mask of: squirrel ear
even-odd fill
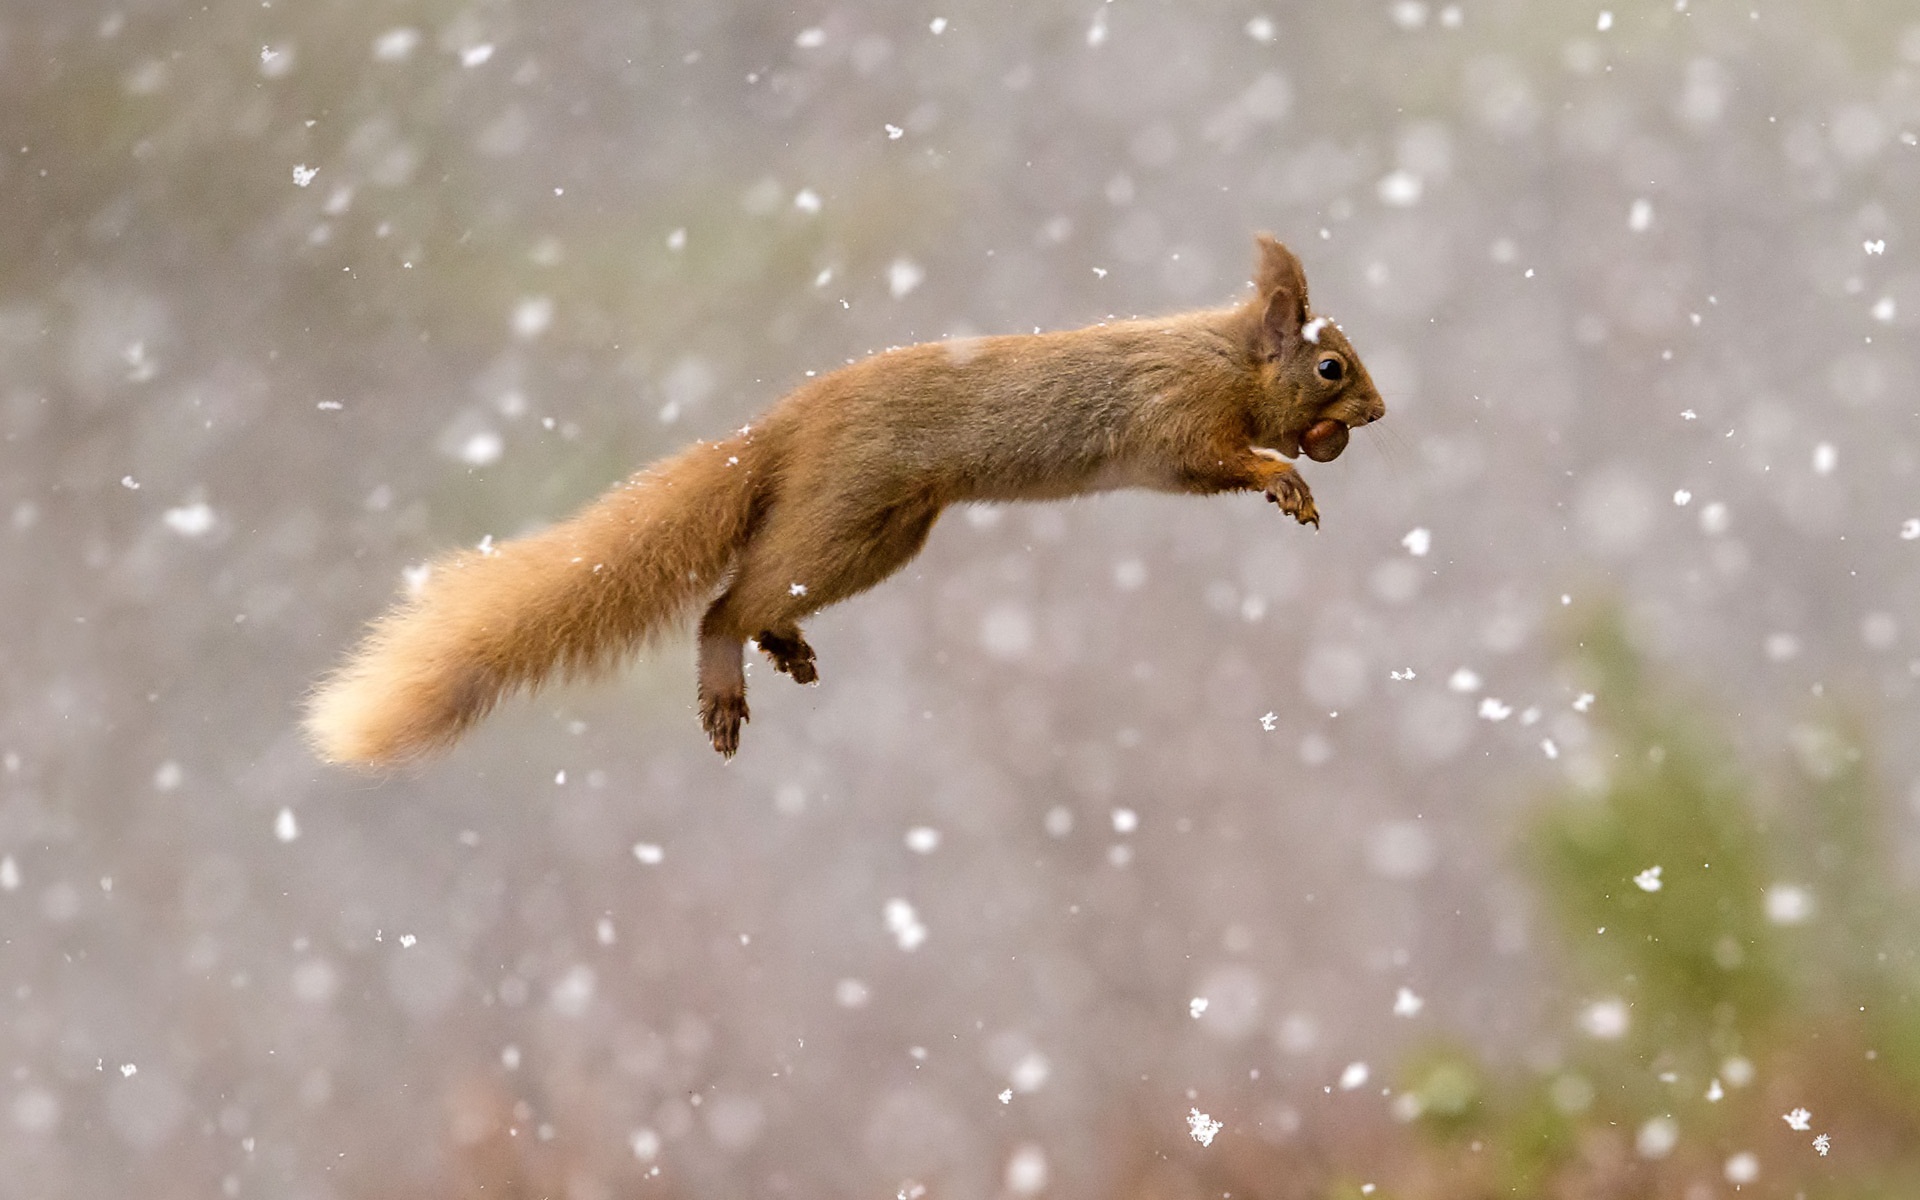
[[[1262,306],[1261,335],[1271,354],[1285,354],[1297,340],[1308,318],[1308,296],[1304,270],[1297,257],[1285,246],[1269,235],[1261,234],[1256,238],[1260,254],[1255,285]]]

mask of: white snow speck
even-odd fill
[[[651,866],[660,864],[664,858],[664,848],[658,844],[646,842],[638,842],[632,848],[632,854],[640,864]]]
[[[1541,741],[1540,746],[1543,753],[1548,760],[1556,760],[1559,755],[1559,748],[1552,738],[1546,738]]]
[[[317,167],[311,168],[304,163],[293,166],[292,171],[292,179],[296,186],[303,188],[307,187],[314,179],[318,171]]]
[[[1837,465],[1837,451],[1832,443],[1822,442],[1815,446],[1812,458],[1812,467],[1815,473],[1823,476],[1831,474]]]
[[[1904,540],[1920,540],[1920,517],[1906,519],[1902,522],[1899,532],[1900,537]]]
[[[793,205],[797,210],[810,215],[818,214],[822,210],[823,202],[819,194],[810,188],[803,188],[794,196]]]
[[[669,232],[665,240],[665,244],[670,251],[677,252],[684,249],[687,243],[688,232],[683,226]]]
[[[1305,323],[1301,330],[1301,336],[1311,343],[1318,344],[1320,334],[1331,322],[1328,318],[1316,317]]]
[[[1725,1097],[1725,1091],[1720,1079],[1716,1077],[1711,1080],[1703,1097],[1710,1103],[1717,1103]]]
[[[601,945],[614,945],[617,940],[617,933],[614,923],[610,917],[603,916],[596,921],[595,931],[596,941]]]
[[[297,839],[300,831],[295,815],[289,807],[283,807],[279,812],[274,823],[274,834],[281,843],[289,843]]]
[[[789,591],[792,596],[802,596],[806,595],[808,590],[805,584],[797,582],[790,584]]]
[[[1270,17],[1260,15],[1252,18],[1245,25],[1245,33],[1255,41],[1265,44],[1273,42],[1277,35],[1277,27]]]
[[[926,927],[921,923],[913,906],[905,899],[895,898],[887,900],[884,906],[884,917],[887,928],[895,937],[901,950],[912,952],[924,943],[928,934]]]
[[[1831,1134],[1822,1133],[1813,1138],[1812,1145],[1818,1155],[1824,1157],[1829,1155],[1831,1147]]]
[[[1709,535],[1717,535],[1726,531],[1730,523],[1729,511],[1725,503],[1716,501],[1705,506],[1700,513],[1700,526],[1703,532]]]
[[[1275,730],[1277,719],[1277,714],[1270,711],[1259,718],[1262,729],[1269,732]]]
[[[460,53],[461,62],[463,67],[472,68],[485,64],[493,55],[495,47],[492,43],[482,43],[468,48]]]
[[[915,826],[906,832],[904,840],[908,849],[918,854],[925,855],[933,853],[941,843],[942,836],[939,830],[928,826]]]
[[[1645,232],[1652,226],[1653,210],[1651,202],[1643,198],[1634,201],[1630,207],[1628,222],[1629,230],[1638,233]]]
[[[888,287],[893,298],[902,299],[919,287],[925,278],[925,270],[911,259],[905,257],[895,258],[888,268]]]
[[[1356,1061],[1348,1064],[1343,1070],[1338,1082],[1339,1089],[1346,1091],[1351,1091],[1365,1084],[1370,1076],[1370,1067],[1363,1061]]]
[[[1617,998],[1612,998],[1595,1002],[1583,1010],[1580,1019],[1581,1028],[1591,1037],[1604,1040],[1616,1040],[1624,1036],[1629,1027],[1630,1019],[1629,1009],[1625,1001]]]
[[[795,38],[795,45],[801,48],[817,48],[825,44],[827,39],[824,29],[817,27],[811,27],[800,32]]]
[[[1416,678],[1416,674],[1413,668],[1409,667],[1403,670],[1390,670],[1390,679],[1394,681],[1410,681]]]
[[[1633,878],[1635,885],[1645,892],[1652,893],[1660,891],[1663,886],[1662,876],[1662,866],[1655,865],[1647,868],[1637,874]]]
[[[522,340],[531,340],[543,334],[552,324],[555,309],[554,300],[545,296],[529,296],[521,299],[516,303],[511,316],[511,327],[514,334]]]
[[[1379,198],[1383,203],[1393,207],[1410,207],[1418,203],[1424,191],[1424,182],[1420,176],[1404,168],[1399,168],[1379,180],[1376,190]]]
[[[1613,23],[1613,13],[1608,10],[1603,10],[1597,15],[1596,28],[1598,32],[1605,32],[1611,30]]]
[[[1512,713],[1512,707],[1495,697],[1490,696],[1482,699],[1478,709],[1478,716],[1486,720],[1494,722],[1505,721]]]
[[[1209,1005],[1208,999],[1204,997],[1193,997],[1189,1003],[1189,1014],[1192,1019],[1199,1019],[1205,1012]]]
[[[1008,1190],[1017,1195],[1036,1195],[1045,1190],[1049,1179],[1049,1169],[1043,1150],[1037,1145],[1029,1143],[1019,1147],[1010,1158],[1005,1169],[1005,1182]]]
[[[215,524],[215,515],[210,506],[203,501],[168,509],[163,514],[162,520],[170,530],[184,537],[199,537],[210,531]]]
[[[409,949],[417,944],[417,937],[410,933],[400,935],[397,940],[400,946],[404,949]]]
[[[1686,506],[1692,500],[1692,494],[1689,490],[1683,489],[1678,489],[1673,495],[1673,503],[1677,506]]]
[[[1410,1018],[1419,1014],[1426,1002],[1409,988],[1402,986],[1397,991],[1392,1014],[1401,1017]]]
[[[574,964],[553,986],[548,997],[549,1005],[563,1017],[577,1018],[585,1014],[593,1000],[597,987],[597,977],[593,968],[584,964]]]
[[[1730,1157],[1725,1163],[1724,1172],[1726,1179],[1737,1186],[1748,1184],[1756,1181],[1760,1174],[1758,1157],[1750,1152],[1741,1152]]]
[[[1022,1094],[1032,1093],[1044,1086],[1051,1073],[1051,1063],[1045,1055],[1037,1051],[1030,1051],[1014,1064],[1010,1072],[1010,1080],[1013,1090]]]
[[[1765,897],[1765,908],[1769,920],[1776,924],[1788,926],[1805,924],[1813,915],[1815,906],[1813,894],[1805,887],[1792,884],[1776,884],[1768,888]]]
[[[138,1068],[136,1064],[130,1062],[122,1064],[119,1068],[123,1078],[130,1078],[137,1074]]]
[[[1112,826],[1116,833],[1125,834],[1133,833],[1138,829],[1139,821],[1137,811],[1123,807],[1112,810]]]
[[[1585,713],[1590,711],[1595,700],[1594,694],[1590,692],[1582,692],[1572,703],[1573,709],[1578,712]]]
[[[943,34],[949,26],[948,18],[942,17],[935,17],[929,23],[930,32],[936,36]]]
[[[1885,251],[1886,244],[1884,239],[1867,240],[1862,243],[1864,252],[1869,255],[1882,255]]]
[[[1428,5],[1422,0],[1396,0],[1390,11],[1391,18],[1397,26],[1403,30],[1411,32],[1420,29],[1426,24],[1429,14]]]
[[[1871,315],[1877,320],[1884,323],[1890,323],[1894,321],[1897,315],[1897,306],[1893,296],[1885,296],[1876,302],[1871,310]]]
[[[1425,557],[1429,552],[1432,545],[1432,536],[1430,530],[1424,527],[1419,527],[1412,530],[1404,536],[1401,543],[1413,557]]]
[[[1811,1112],[1803,1107],[1797,1107],[1781,1117],[1792,1130],[1798,1132],[1806,1132],[1810,1130]]]
[[[998,1094],[998,1098],[1002,1104],[1009,1104],[1013,1096],[1013,1091],[1010,1087],[1004,1089]]]
[[[659,1134],[651,1128],[641,1128],[632,1132],[629,1137],[629,1146],[635,1158],[641,1161],[651,1161],[657,1157],[661,1149],[661,1140]]]
[[[404,62],[410,58],[420,43],[421,36],[418,30],[408,27],[397,27],[378,36],[373,43],[372,52],[376,61],[392,63]]]
[[[1449,689],[1456,692],[1469,694],[1478,691],[1483,682],[1482,677],[1469,668],[1463,666],[1455,671],[1448,680]]]
[[[21,875],[16,861],[12,855],[7,855],[0,859],[0,891],[12,892],[18,890],[21,884]]]
[[[870,988],[863,981],[853,978],[843,978],[835,985],[835,1001],[839,1006],[849,1009],[863,1008],[871,998]]]
[[[887,123],[883,127],[889,140],[897,140],[903,136],[905,131],[902,127]]]
[[[1089,47],[1097,48],[1103,45],[1108,37],[1108,30],[1106,14],[1106,8],[1097,10],[1087,32],[1086,43]]]
[[[1204,1147],[1210,1146],[1214,1137],[1223,1127],[1222,1123],[1211,1118],[1209,1114],[1200,1112],[1196,1107],[1190,1110],[1187,1120],[1191,1138]]]
[[[1636,1150],[1644,1159],[1664,1159],[1677,1144],[1679,1133],[1677,1124],[1670,1116],[1657,1116],[1643,1123],[1636,1135]]]

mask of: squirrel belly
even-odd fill
[[[1319,512],[1291,457],[1328,461],[1344,451],[1347,431],[1381,418],[1386,407],[1340,327],[1310,314],[1303,268],[1284,245],[1262,236],[1253,297],[1230,307],[1053,333],[965,339],[886,351],[808,382],[735,437],[696,445],[632,477],[557,526],[489,549],[461,551],[434,563],[423,587],[374,622],[361,644],[311,697],[304,726],[317,753],[329,761],[391,767],[445,748],[509,693],[608,670],[708,599],[698,630],[699,719],[716,750],[731,757],[749,717],[742,657],[748,639],[797,682],[815,683],[819,673],[799,621],[888,577],[918,553],[943,507],[961,501],[1045,500],[1128,486],[1201,494],[1259,490],[1300,523],[1318,526]]]

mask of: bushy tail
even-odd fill
[[[570,518],[542,532],[486,549],[457,552],[434,564],[423,587],[376,621],[349,661],[321,682],[309,705],[304,728],[319,756],[333,762],[391,766],[446,748],[500,699],[519,688],[535,688],[550,677],[587,675],[609,667],[681,615],[720,580],[747,534],[762,472],[751,433],[720,442],[700,444],[627,480]]]

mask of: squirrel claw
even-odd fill
[[[729,692],[702,697],[700,709],[701,723],[713,746],[724,757],[730,759],[739,749],[741,724],[749,719],[745,692]]]
[[[1317,530],[1320,522],[1317,508],[1305,484],[1295,475],[1289,474],[1275,479],[1265,494],[1269,500],[1277,504],[1285,512],[1293,516],[1302,525],[1312,524]]]

